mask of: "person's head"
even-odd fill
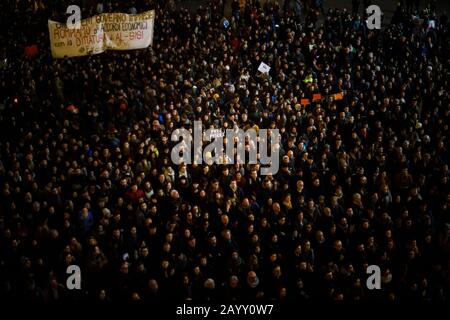
[[[171,247],[170,243],[166,242],[163,244],[163,252],[168,253],[171,251]]]
[[[307,223],[305,226],[304,231],[305,229],[305,233],[310,234],[311,234],[312,230],[313,232],[313,227],[311,223]]]
[[[99,293],[98,294],[98,298],[100,301],[104,301],[107,300],[107,294],[105,289],[100,289]]]
[[[312,183],[314,187],[319,187],[320,185],[320,179],[317,177],[313,179]]]
[[[277,234],[273,234],[271,238],[272,243],[277,243],[278,241],[278,235]]]
[[[363,243],[359,243],[358,245],[357,243],[356,250],[356,251],[361,253],[365,251],[365,245]]]
[[[369,229],[370,225],[369,220],[365,219],[363,219],[362,224],[362,228],[366,230]]]
[[[89,211],[87,207],[83,207],[81,211],[81,215],[83,219],[87,219],[89,214]]]
[[[235,289],[238,287],[239,281],[237,276],[231,276],[229,282],[229,284],[230,288]]]
[[[323,232],[320,230],[319,229],[316,233],[316,240],[318,243],[322,243],[325,242],[325,238]]]
[[[278,257],[276,253],[272,253],[271,255],[270,253],[269,260],[273,263],[276,261]]]
[[[220,218],[221,222],[222,225],[227,226],[229,222],[229,218],[228,215],[224,214],[222,214]]]
[[[118,239],[120,238],[121,234],[121,230],[117,228],[115,230],[114,228],[112,235],[113,239],[119,240]]]
[[[165,259],[161,261],[161,266],[163,270],[165,270],[169,269],[170,263],[167,259]]]
[[[260,221],[260,227],[265,228],[268,226],[268,222],[267,218],[265,218],[263,217]]]
[[[189,285],[190,283],[190,279],[188,274],[184,274],[182,278],[182,281],[183,285]]]
[[[150,291],[150,292],[155,293],[157,293],[159,289],[158,282],[154,279],[150,279],[148,282],[148,287]]]
[[[250,287],[254,287],[253,288],[257,286],[259,282],[259,280],[256,273],[257,272],[251,271],[247,273],[247,283]]]
[[[340,252],[343,248],[343,246],[341,240],[335,240],[333,244],[333,248],[337,251]]]
[[[344,299],[344,294],[341,292],[337,292],[334,297],[334,300],[337,301],[343,301]]]
[[[278,202],[274,202],[272,205],[272,210],[273,208],[274,213],[276,213],[276,214],[280,212],[281,210],[280,204]]]
[[[193,236],[192,236],[188,238],[188,247],[192,248],[196,247],[196,238]]]
[[[145,247],[141,248],[141,256],[145,258],[146,257],[149,255],[149,251],[148,247]]]
[[[227,229],[223,231],[222,234],[223,238],[227,241],[230,241],[232,237],[231,232],[231,231]]]
[[[310,240],[309,242],[308,240],[304,242],[303,249],[304,252],[308,252],[311,251],[311,245]]]
[[[124,274],[128,274],[129,272],[129,263],[127,261],[123,261],[125,262],[122,262],[120,269],[120,272]]]
[[[282,273],[281,267],[282,266],[278,265],[274,267],[272,272],[274,277],[278,278],[279,277],[283,274]]]
[[[208,278],[208,280],[207,278],[204,284],[205,289],[210,290],[216,289],[215,288],[215,282],[212,278]]]
[[[237,251],[233,251],[231,254],[232,261],[233,260],[235,261],[239,259],[239,253]]]
[[[73,264],[74,261],[75,263],[75,257],[70,253],[69,253],[65,255],[65,261],[67,265],[69,265]],[[26,263],[31,265],[31,260],[27,259],[26,262]]]
[[[209,244],[213,246],[217,245],[217,239],[215,235],[211,235],[209,238]]]

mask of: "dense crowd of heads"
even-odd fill
[[[211,1],[193,13],[164,1],[128,1],[119,3],[105,0],[102,5],[83,9],[83,14],[95,14],[97,10],[131,12],[157,9],[153,48],[124,52],[109,52],[89,57],[53,59],[49,49],[47,18],[64,14],[65,7],[53,7],[46,1],[6,1],[1,4],[2,33],[0,110],[2,137],[0,144],[0,295],[42,301],[89,298],[102,300],[139,299],[156,302],[171,298],[218,301],[222,299],[327,300],[383,299],[388,300],[447,300],[450,277],[449,210],[449,31],[447,17],[428,9],[408,14],[401,4],[382,30],[368,30],[361,11],[316,8],[313,2],[299,7],[295,3],[262,5],[250,0],[245,8],[232,3],[232,15],[225,18],[223,1]],[[278,128],[281,134],[280,169],[276,175],[260,176],[259,165],[174,165],[170,160],[171,134],[176,128],[192,128],[194,120],[201,120],[205,128]],[[66,289],[67,266],[76,264],[82,269],[82,290]],[[381,290],[366,289],[366,267],[374,264],[381,267]],[[24,46],[37,45],[40,52],[30,59],[23,54]],[[256,71],[261,61],[272,67],[268,75]],[[304,104],[314,94],[321,94],[321,100]],[[343,93],[343,99],[333,99],[335,93]]]

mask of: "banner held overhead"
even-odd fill
[[[129,50],[146,48],[152,45],[154,28],[155,11],[151,10],[140,14],[133,15],[122,13],[105,13],[81,20],[81,27],[77,29],[69,29],[65,23],[61,23],[49,20],[48,25],[50,36],[50,44],[53,57],[58,58],[83,56],[101,53],[107,50]]]

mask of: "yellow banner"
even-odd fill
[[[105,13],[81,20],[81,27],[77,29],[69,29],[65,23],[60,23],[49,20],[48,24],[50,36],[50,44],[53,57],[57,58],[83,56],[100,53],[109,50],[128,50],[146,48],[152,45],[154,28],[155,11],[151,10],[137,15],[133,15],[122,13]]]

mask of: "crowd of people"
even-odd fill
[[[232,3],[232,14],[226,17],[224,0],[212,0],[193,13],[169,1],[83,1],[83,16],[104,12],[139,12],[156,9],[154,40],[151,48],[124,52],[112,51],[89,57],[53,59],[50,50],[46,19],[64,17],[65,1],[18,1],[1,2],[2,46],[0,69],[0,117],[2,136],[0,143],[0,296],[46,302],[83,299],[163,301],[167,299],[219,301],[265,300],[278,301],[339,300],[447,300],[450,293],[449,136],[449,26],[447,16],[427,8],[409,13],[400,2],[391,21],[384,21],[382,30],[368,30],[362,10],[347,10],[316,7],[316,2],[246,1],[244,8]],[[192,128],[194,120],[201,120],[205,128],[278,128],[281,136],[279,173],[262,176],[258,165],[172,164],[170,155],[173,145],[171,134],[176,128]],[[81,270],[81,290],[66,288],[67,268],[76,264]],[[381,289],[369,290],[366,284],[370,264],[381,267]],[[257,71],[261,61],[272,67],[268,75]],[[24,48],[33,44],[38,48],[32,56],[24,54]]]

